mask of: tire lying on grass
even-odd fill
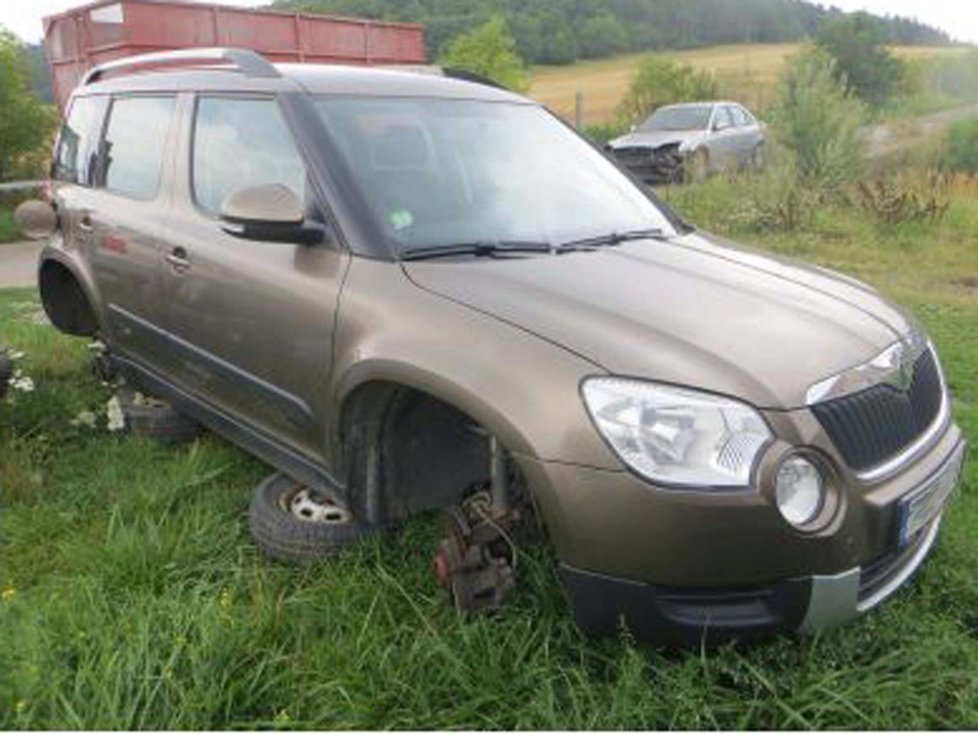
[[[126,428],[131,434],[155,439],[167,443],[179,443],[192,440],[199,436],[202,429],[197,422],[173,408],[169,403],[152,397],[148,397],[129,389],[123,389],[116,393]]]
[[[292,563],[305,563],[323,558],[367,536],[371,529],[361,522],[346,508],[324,493],[310,488],[281,473],[274,473],[258,484],[254,492],[249,515],[251,533],[258,548],[265,554],[277,560]]]

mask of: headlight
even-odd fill
[[[643,476],[660,483],[707,488],[740,488],[749,486],[752,470],[762,449],[772,436],[761,416],[750,406],[731,399],[691,390],[628,379],[597,377],[584,381],[582,389],[585,404],[598,430],[625,464]]]
[[[823,480],[817,467],[806,459],[799,456],[792,456],[784,461],[779,468],[776,479],[776,499],[779,510],[785,519],[794,526],[801,526],[810,523],[820,512],[824,503]]]

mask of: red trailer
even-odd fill
[[[202,46],[244,47],[257,51],[272,61],[353,64],[425,64],[424,25],[386,22],[293,12],[264,11],[178,0],[100,0],[44,19],[45,46],[52,73],[54,97],[62,109],[69,95],[86,70],[95,65],[121,57],[150,52]]]

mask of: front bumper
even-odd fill
[[[626,472],[616,472],[527,459],[520,460],[561,561],[563,578],[577,623],[586,633],[611,634],[624,622],[637,636],[666,645],[700,644],[705,635],[709,642],[756,637],[778,630],[812,631],[844,622],[882,602],[904,584],[923,562],[937,538],[943,503],[912,538],[901,537],[901,519],[905,501],[928,487],[963,455],[966,446],[959,429],[950,422],[929,450],[896,475],[872,484],[862,484],[852,474],[836,477],[842,499],[839,512],[829,525],[814,533],[800,532],[781,519],[769,488],[777,465],[777,452],[759,473],[760,492],[738,493],[663,491]]]
[[[780,631],[812,632],[844,623],[881,603],[904,584],[920,568],[936,540],[941,520],[938,516],[905,549],[888,553],[868,564],[835,574],[795,578],[771,584],[730,588],[700,589],[674,588],[644,584],[562,566],[561,572],[577,626],[586,633],[599,636],[613,634],[623,625],[638,637],[660,645],[685,647],[759,638]]]
[[[678,147],[674,146],[665,146],[660,149],[653,149],[645,147],[625,148],[616,149],[609,147],[608,152],[637,177],[647,183],[669,183],[679,181],[683,178],[685,167],[685,155],[679,152]]]

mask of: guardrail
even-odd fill
[[[42,180],[38,180],[34,181],[23,181],[0,183],[0,192],[28,190],[45,186],[46,182]]]

